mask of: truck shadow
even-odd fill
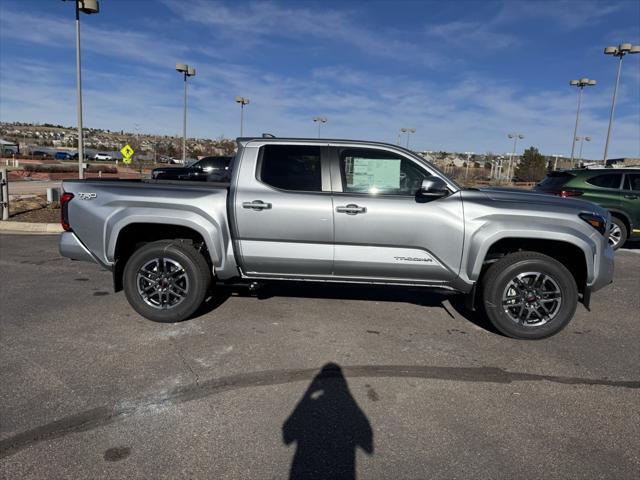
[[[438,307],[444,310],[454,320],[456,313],[473,324],[489,332],[501,335],[486,318],[481,311],[471,311],[466,308],[463,295],[416,287],[346,284],[335,284],[304,282],[293,282],[279,281],[265,284],[253,291],[242,287],[216,287],[214,296],[207,302],[203,306],[196,315],[199,316],[210,312],[223,303],[231,296],[248,296],[264,300],[276,297],[285,297],[348,300],[375,301],[407,303],[425,307]],[[451,308],[446,305],[447,300]]]

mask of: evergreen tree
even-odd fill
[[[525,150],[521,160],[515,171],[515,176],[519,181],[530,182],[536,182],[542,179],[546,173],[546,161],[544,156],[540,154],[537,148],[531,146],[530,148]]]

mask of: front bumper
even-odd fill
[[[586,286],[593,292],[599,290],[612,282],[614,273],[614,252],[605,237],[604,245],[599,250],[594,257],[594,277],[592,282]]]

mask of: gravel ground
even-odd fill
[[[10,221],[41,223],[60,223],[60,209],[46,207],[15,214],[10,217]]]

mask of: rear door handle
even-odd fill
[[[637,199],[638,197],[638,195],[632,194],[631,194],[624,195],[624,198],[631,199]]]
[[[255,200],[251,202],[244,202],[242,203],[242,207],[246,209],[251,209],[257,211],[267,209],[271,209],[272,205],[271,203],[266,203],[260,200]]]
[[[349,215],[355,215],[361,213],[366,213],[366,207],[362,207],[355,204],[349,204],[345,206],[340,206],[336,207],[336,211],[340,213],[345,213]]]

